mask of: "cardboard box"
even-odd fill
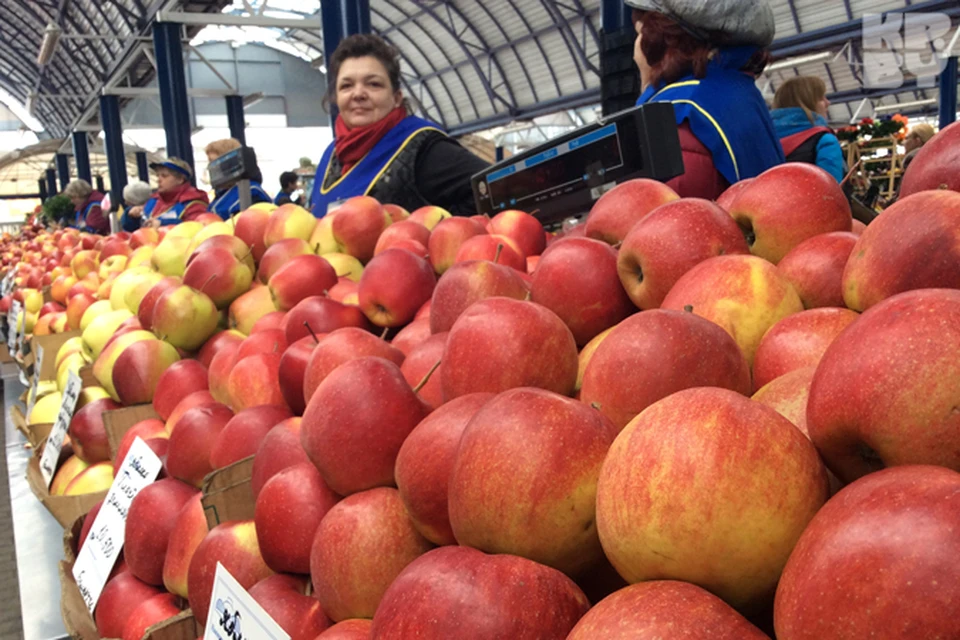
[[[61,587],[61,614],[65,628],[69,636],[76,640],[100,640],[96,625],[87,608],[72,574],[73,561],[59,561],[59,575]]]
[[[39,375],[39,381],[56,380],[56,357],[63,344],[72,338],[81,336],[82,332],[77,330],[67,332],[34,337],[31,341],[31,349],[35,361],[38,351],[38,347],[43,347],[44,357]]]
[[[174,617],[148,628],[143,640],[195,640],[203,635],[203,630],[196,621],[191,610],[187,609]]]
[[[80,533],[87,514],[84,514],[76,519],[72,525],[64,529],[63,540],[64,560],[72,564],[76,559],[80,538]]]
[[[34,454],[28,463],[26,476],[28,484],[34,494],[47,509],[64,528],[71,527],[78,518],[88,513],[95,504],[105,498],[107,491],[73,496],[51,496],[40,471],[39,463],[42,452],[42,447],[34,448]]]
[[[118,448],[124,436],[131,427],[142,421],[150,419],[160,419],[151,404],[142,404],[103,412],[102,417],[108,440],[111,460],[115,461]]]
[[[101,386],[99,382],[95,377],[93,373],[93,366],[89,364],[82,367],[79,372],[79,375],[82,381],[82,388],[97,386]]]
[[[202,502],[209,529],[226,522],[241,520],[250,520],[254,519],[255,503],[250,483],[254,456],[250,456],[214,472],[205,477],[202,487]]]

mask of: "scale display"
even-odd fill
[[[503,210],[518,209],[532,213],[545,224],[555,223],[569,217],[586,213],[599,197],[618,183],[633,178],[644,177],[665,181],[683,173],[682,157],[672,104],[664,103],[651,103],[620,112],[564,135],[493,166],[473,177],[472,182],[478,213],[493,215]]]
[[[254,180],[258,174],[257,160],[255,150],[250,147],[240,147],[221,156],[209,164],[208,168],[211,185],[216,189],[228,188],[241,180]]]

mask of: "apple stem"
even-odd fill
[[[530,290],[528,290],[524,298],[524,301],[528,301],[528,302],[532,300],[532,291]]]
[[[683,308],[685,312],[689,313],[693,313],[693,306],[691,305],[685,305]]]
[[[248,251],[244,256],[240,258],[240,262],[241,262],[245,261],[248,257],[252,255],[253,249],[251,246]]]
[[[420,390],[426,385],[433,374],[439,367],[441,365],[442,359],[438,359],[431,368],[421,380],[413,390],[415,393],[419,393]]]
[[[496,249],[496,253],[493,262],[498,264],[499,258],[504,247],[503,243],[499,243]]]
[[[319,255],[320,245],[320,243],[317,243],[314,248],[314,250],[313,250],[315,254]]]
[[[591,402],[590,404],[591,408],[596,409],[594,410],[600,411],[601,407],[600,403],[595,402]]]
[[[319,342],[318,338],[314,331],[310,326],[308,321],[304,321],[303,324],[313,338],[316,344],[320,343]]]
[[[380,337],[381,340],[386,340],[386,337],[389,331],[389,327],[384,327]]]

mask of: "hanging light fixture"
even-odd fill
[[[62,30],[56,23],[49,23],[43,31],[43,36],[37,58],[37,64],[43,66],[49,63],[53,57],[60,38],[62,34]]]

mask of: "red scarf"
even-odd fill
[[[405,107],[399,106],[392,110],[387,116],[372,124],[351,129],[346,126],[341,114],[337,118],[335,124],[335,152],[342,168],[342,173],[345,173],[365,156],[386,133],[402,121],[407,115]]]

